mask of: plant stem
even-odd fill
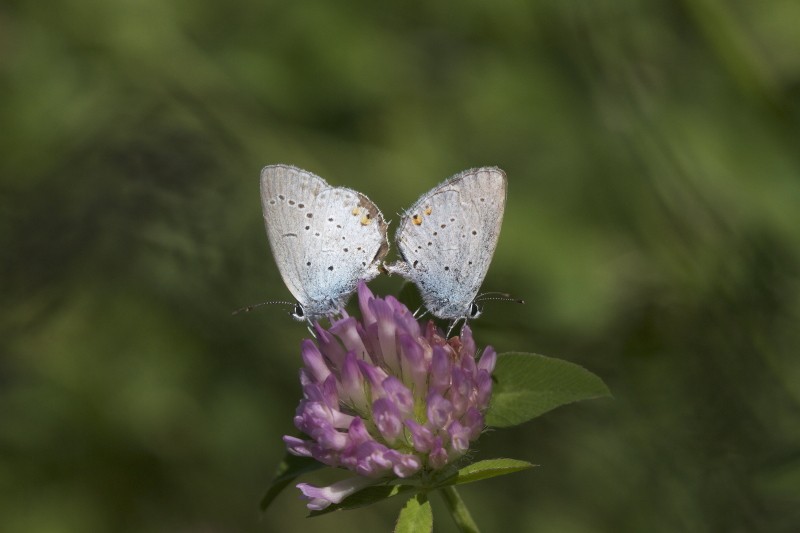
[[[456,489],[452,486],[447,486],[440,489],[446,504],[457,526],[462,533],[481,533]]]

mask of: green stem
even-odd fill
[[[440,489],[446,504],[460,532],[465,533],[481,533],[456,489],[452,486],[447,486]]]

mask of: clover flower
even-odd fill
[[[349,469],[359,475],[322,488],[303,483],[298,485],[310,510],[321,510],[370,485],[392,477],[407,478],[419,473],[439,470],[462,457],[484,429],[484,414],[488,406],[492,389],[491,375],[497,359],[495,350],[488,346],[476,363],[476,346],[469,327],[464,326],[460,336],[446,339],[431,321],[421,326],[406,307],[393,297],[376,298],[362,281],[357,290],[362,319],[346,316],[334,322],[328,330],[316,324],[317,341],[304,340],[301,349],[304,366],[300,372],[303,394],[294,419],[295,425],[307,438],[284,436],[288,451],[294,455],[311,457],[329,466]]]

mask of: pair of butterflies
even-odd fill
[[[422,196],[413,206],[404,212],[395,238],[401,259],[392,264],[384,264],[383,260],[388,251],[387,225],[378,207],[364,195],[348,188],[332,187],[319,176],[289,165],[269,165],[262,170],[260,182],[263,213],[268,239],[281,276],[297,302],[292,315],[297,319],[312,322],[322,317],[338,314],[357,287],[359,280],[370,281],[384,269],[391,274],[398,274],[417,285],[426,308],[433,316],[454,321],[476,317],[481,313],[475,299],[491,261],[498,239],[506,200],[507,180],[504,172],[498,168],[488,167],[467,170],[450,178]]]

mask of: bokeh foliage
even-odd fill
[[[534,351],[580,363],[606,380],[616,398],[561,408],[523,427],[486,434],[477,455],[517,457],[542,465],[534,471],[465,487],[461,494],[485,531],[795,531],[800,523],[800,268],[800,4],[789,0],[398,2],[23,1],[7,0],[0,9],[0,295],[0,450],[1,528],[10,531],[272,531],[389,530],[399,508],[396,503],[306,521],[302,504],[290,489],[259,522],[257,503],[279,459],[297,400],[298,345],[306,330],[277,307],[231,318],[230,310],[259,300],[288,296],[269,253],[260,213],[256,178],[265,163],[290,162],[369,195],[390,218],[439,181],[467,167],[495,164],[508,171],[510,195],[500,243],[484,289],[513,291],[527,305],[496,303],[473,325],[477,341],[504,351]],[[380,279],[370,285],[380,294],[399,290],[399,279]],[[453,528],[435,498],[436,528]]]

